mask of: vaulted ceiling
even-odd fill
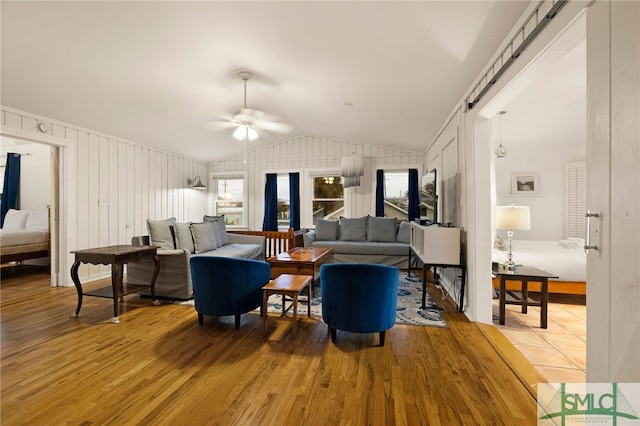
[[[1,2],[1,101],[3,105],[34,113],[172,152],[209,161],[242,151],[242,144],[234,140],[223,118],[231,116],[243,105],[243,85],[237,71],[244,68],[254,73],[247,86],[247,106],[279,116],[294,126],[290,134],[262,134],[255,144],[265,144],[302,134],[316,134],[423,151],[452,111],[529,2],[505,1],[347,2],[143,2]]]

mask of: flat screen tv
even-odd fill
[[[436,224],[438,220],[437,213],[438,209],[437,180],[437,173],[436,169],[432,169],[423,176],[420,189],[420,216],[421,221],[425,221],[427,225]]]

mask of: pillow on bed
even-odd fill
[[[48,230],[49,226],[48,209],[46,208],[41,208],[39,209],[31,210],[28,215],[25,226],[25,230],[26,229]]]
[[[28,218],[29,212],[28,210],[21,210],[9,209],[6,213],[2,229],[14,229],[12,230],[20,229],[24,229]]]

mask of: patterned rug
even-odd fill
[[[403,324],[438,327],[448,327],[441,315],[443,309],[436,304],[427,291],[427,296],[425,305],[425,309],[421,309],[422,287],[422,283],[420,278],[415,275],[408,277],[406,272],[401,272],[399,281],[398,290],[396,321],[397,324]],[[314,289],[315,296],[312,298],[311,311],[311,316],[320,318],[322,317],[320,288],[316,287]],[[282,313],[282,298],[279,296],[270,296],[268,306],[268,312],[273,313]],[[307,303],[298,303],[298,316],[307,316]],[[183,305],[193,306],[193,300],[187,301],[175,302]]]

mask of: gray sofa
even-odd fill
[[[156,280],[155,291],[156,295],[161,298],[182,299],[191,299],[193,294],[190,265],[191,256],[213,256],[264,260],[265,237],[260,236],[226,233],[223,217],[205,216],[203,223],[176,223],[175,218],[158,221],[148,220],[149,236],[133,236],[132,245],[154,245],[159,247],[158,252],[160,263],[160,270]],[[139,262],[127,263],[127,282],[134,284],[149,284],[154,270],[153,260],[146,259]],[[142,295],[150,295],[150,291],[144,291]]]
[[[316,221],[316,228],[307,232],[303,236],[305,247],[324,247],[333,249],[334,263],[373,263],[394,266],[403,269],[408,268],[408,259],[410,247],[409,240],[410,226],[408,222],[397,223],[396,218],[385,218],[369,216],[359,218],[347,218],[341,217],[339,221],[320,220]]]

